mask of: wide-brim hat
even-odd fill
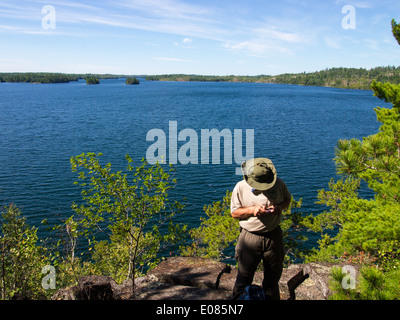
[[[247,160],[241,164],[241,166],[244,177],[246,181],[252,188],[263,191],[267,190],[273,187],[276,181],[277,175],[275,167],[270,159],[266,158],[257,158],[253,159]]]

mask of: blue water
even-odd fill
[[[351,138],[360,138],[377,132],[379,127],[373,108],[384,104],[369,91],[272,84],[248,83],[158,82],[142,81],[138,86],[126,86],[123,79],[113,80],[101,80],[101,84],[89,86],[82,81],[65,84],[44,84],[0,83],[0,204],[14,202],[28,218],[29,223],[40,228],[40,221],[47,217],[51,223],[57,223],[60,219],[71,215],[71,202],[81,200],[80,191],[73,183],[76,179],[70,168],[69,157],[85,152],[103,152],[104,162],[111,162],[116,169],[122,169],[126,166],[124,154],[129,153],[136,162],[146,155],[146,151],[153,142],[146,140],[146,135],[151,129],[160,128],[168,135],[169,121],[176,121],[178,133],[185,128],[198,132],[199,142],[201,129],[229,129],[233,133],[235,129],[243,129],[243,141],[245,141],[245,129],[254,129],[254,151],[256,157],[261,156],[272,159],[281,177],[285,180],[294,197],[303,199],[302,212],[316,214],[323,211],[324,207],[315,204],[318,190],[327,187],[330,178],[335,177],[334,148],[338,139]],[[177,220],[195,228],[200,222],[200,216],[204,216],[203,206],[222,199],[226,191],[231,190],[241,177],[234,174],[238,166],[233,159],[232,164],[176,164],[178,185],[172,197],[187,204],[184,214],[178,215]],[[179,141],[178,148],[185,143]]]

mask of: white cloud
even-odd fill
[[[372,3],[368,1],[358,0],[336,0],[336,4],[341,5],[351,5],[358,8],[364,9],[368,9],[373,8],[373,7]]]
[[[292,51],[276,43],[269,42],[264,39],[253,39],[240,42],[236,42],[224,43],[222,47],[229,49],[233,51],[242,51],[251,56],[265,57],[274,54],[292,54]]]
[[[341,41],[337,38],[328,37],[324,37],[324,41],[327,46],[333,49],[343,49],[342,44],[341,46]]]
[[[381,51],[381,49],[379,41],[378,41],[374,39],[364,39],[363,41],[369,49],[376,51]]]
[[[209,9],[203,6],[195,5],[184,2],[177,0],[121,0],[117,2],[116,1],[115,5],[125,7],[131,9],[138,10],[142,12],[152,16],[172,18],[187,19],[193,19],[199,16],[203,16],[209,14]]]
[[[186,48],[190,48],[189,44],[193,43],[192,42],[192,39],[187,37],[187,38],[182,39],[182,41],[180,42],[175,41],[174,44],[175,46],[180,47]]]
[[[305,38],[299,33],[280,31],[279,29],[278,31],[276,27],[269,27],[265,28],[260,28],[254,29],[254,32],[260,37],[270,39],[274,39],[290,43],[297,43],[304,42]]]
[[[100,30],[83,27],[83,25],[90,26],[100,25],[125,29],[132,29],[186,36],[188,40],[193,36],[209,39],[218,39],[217,35],[226,32],[218,26],[219,22],[211,18],[212,14],[210,9],[203,6],[190,4],[177,0],[123,0],[116,2],[106,1],[99,3],[99,7],[61,0],[51,1],[56,10],[56,23],[71,31],[81,38],[83,32],[91,36]],[[19,29],[7,30],[14,33],[23,33],[40,34],[40,30],[31,30],[36,28],[41,30],[40,23],[43,16],[40,9],[49,2],[45,0],[22,1],[18,2],[5,0],[0,3],[0,17],[22,21],[13,23]],[[7,31],[3,26],[2,31]]]
[[[178,62],[188,62],[192,63],[193,62],[197,62],[193,60],[184,59],[169,57],[156,57],[153,59],[160,61]]]
[[[231,41],[223,43],[223,47],[236,51],[242,51],[252,56],[264,57],[276,54],[282,54],[289,55],[293,54],[295,49],[301,44],[309,42],[309,40],[299,32],[291,32],[280,30],[278,27],[272,26],[267,27],[253,28],[246,32],[247,35],[252,35],[252,38],[242,41]]]
[[[0,32],[1,30],[10,31],[20,31],[21,28],[13,26],[5,25],[0,25]]]

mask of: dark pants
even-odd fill
[[[242,228],[235,251],[235,257],[238,263],[238,272],[232,295],[235,295],[241,291],[247,286],[252,284],[253,278],[258,265],[262,259],[264,270],[263,288],[267,298],[268,299],[280,300],[278,283],[282,273],[284,256],[282,231],[278,225],[278,227],[264,235],[253,234]]]

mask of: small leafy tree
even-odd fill
[[[49,293],[42,286],[42,280],[45,275],[41,273],[44,266],[49,264],[49,260],[45,248],[38,245],[37,229],[33,227],[29,227],[25,218],[21,217],[21,212],[13,203],[2,209],[0,220],[1,233],[0,234],[0,279],[1,299],[9,299],[18,296],[31,299],[44,299]]]
[[[113,276],[116,281],[128,278],[132,280],[132,287],[134,291],[134,277],[140,275],[142,271],[154,265],[158,259],[158,253],[168,245],[177,241],[186,227],[173,224],[172,217],[183,208],[181,203],[169,201],[168,193],[177,181],[171,177],[172,168],[167,173],[158,163],[151,166],[143,159],[141,165],[135,168],[129,155],[126,155],[128,173],[116,172],[111,172],[111,164],[101,165],[99,159],[102,154],[87,153],[71,158],[72,171],[76,172],[80,168],[85,169],[78,174],[81,181],[83,204],[73,204],[72,208],[79,217],[80,233],[85,234],[89,241],[89,246],[96,269],[104,274]],[[130,179],[127,173],[131,174]]]
[[[77,254],[79,243],[78,241],[80,232],[80,224],[74,220],[74,215],[66,219],[61,219],[61,224],[56,224],[49,229],[51,230],[53,239],[57,239],[57,243],[52,247],[52,262],[57,271],[57,288],[61,288],[79,284],[78,279],[83,276],[92,274],[95,272],[93,264],[82,257],[87,256],[83,250],[78,256]],[[47,220],[43,220],[42,223],[47,224]]]
[[[185,247],[181,247],[181,255],[196,256],[214,259],[216,260],[233,258],[231,256],[227,256],[225,250],[228,248],[234,246],[239,235],[239,222],[231,217],[230,210],[231,192],[227,190],[226,194],[221,201],[217,201],[210,205],[207,205],[203,208],[207,217],[200,217],[201,224],[198,228],[194,228],[189,231],[191,236],[192,242],[191,244]]]
[[[206,216],[201,218],[201,225],[197,228],[190,230],[192,241],[189,245],[181,247],[181,254],[184,255],[205,257],[217,260],[222,260],[233,259],[234,255],[226,255],[230,248],[232,253],[240,233],[240,229],[238,220],[232,218],[230,208],[231,194],[228,190],[222,200],[215,202],[211,205],[206,205],[204,209]],[[301,255],[307,250],[301,246],[307,239],[301,232],[303,218],[301,213],[292,210],[301,207],[301,201],[292,200],[291,205],[282,214],[282,218],[281,227],[283,232],[285,252],[285,260],[288,265],[290,261],[303,256]]]
[[[302,204],[302,199],[297,201],[292,197],[289,207],[282,212],[282,217],[281,228],[283,233],[284,245],[285,257],[284,264],[287,265],[294,262],[298,262],[299,260],[303,260],[304,256],[309,252],[308,246],[306,244],[308,240],[304,233],[306,229],[304,222],[304,214],[297,210],[295,210],[301,208]]]

